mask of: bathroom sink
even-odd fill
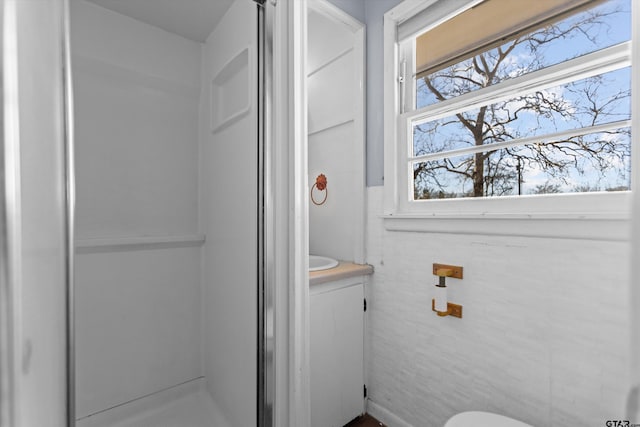
[[[314,255],[309,255],[309,271],[318,271],[330,269],[335,267],[338,265],[338,261],[332,258]]]

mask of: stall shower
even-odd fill
[[[153,425],[154,420],[173,419],[182,426],[256,425],[257,257],[257,113],[256,109],[257,3],[243,0],[176,4],[166,20],[149,2],[117,2],[105,0],[70,0],[71,45],[75,115],[76,199],[75,320],[76,340],[76,416],[79,426],[108,425],[130,419],[132,413],[148,412],[148,417],[125,425]]]

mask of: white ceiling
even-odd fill
[[[89,0],[91,2],[111,10],[198,42],[203,43],[234,0]]]

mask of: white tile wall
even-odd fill
[[[385,231],[382,218],[382,187],[369,187],[368,192],[367,254],[376,271],[370,283],[368,385],[370,400],[413,426],[442,426],[453,414],[470,410],[494,411],[540,427],[566,425],[603,425],[607,419],[623,417],[629,374],[629,284],[629,243],[621,242]],[[433,262],[463,265],[464,280],[449,279],[449,301],[463,305],[463,319],[438,317],[430,310],[434,279],[431,270]]]

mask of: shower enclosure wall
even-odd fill
[[[198,44],[81,0],[71,2],[71,32],[75,103],[77,176],[76,333],[77,373],[77,417],[82,418],[200,376],[200,246],[204,238],[198,232],[197,179],[199,71],[200,51]]]
[[[176,388],[206,389],[215,403],[215,409],[228,425],[256,425],[257,259],[257,67],[257,5],[247,0],[235,0],[204,43],[192,41],[83,0],[71,0],[71,37],[75,98],[77,181],[76,323],[77,417],[82,425],[96,414],[132,405],[151,396],[171,393]]]
[[[305,0],[259,2],[236,0],[206,40],[196,44],[80,0],[73,0],[74,67],[69,66],[68,0],[34,1],[2,0],[3,84],[2,199],[0,261],[0,427],[62,426],[85,425],[104,425],[132,411],[194,389],[211,403],[205,425],[304,425],[308,418],[308,391],[306,329],[307,254],[305,188],[306,167],[304,77],[299,72],[305,44],[293,35],[304,31]],[[78,151],[72,150],[73,99],[78,103]],[[78,237],[74,240],[74,185],[78,178]],[[262,207],[264,239],[257,245],[258,207]],[[80,156],[78,177],[73,172],[73,154]],[[79,90],[71,97],[71,70]],[[262,59],[258,61],[258,33],[262,34]],[[259,153],[265,180],[257,176]],[[258,83],[258,62],[265,67]],[[272,150],[267,146],[272,139],[280,141]]]

